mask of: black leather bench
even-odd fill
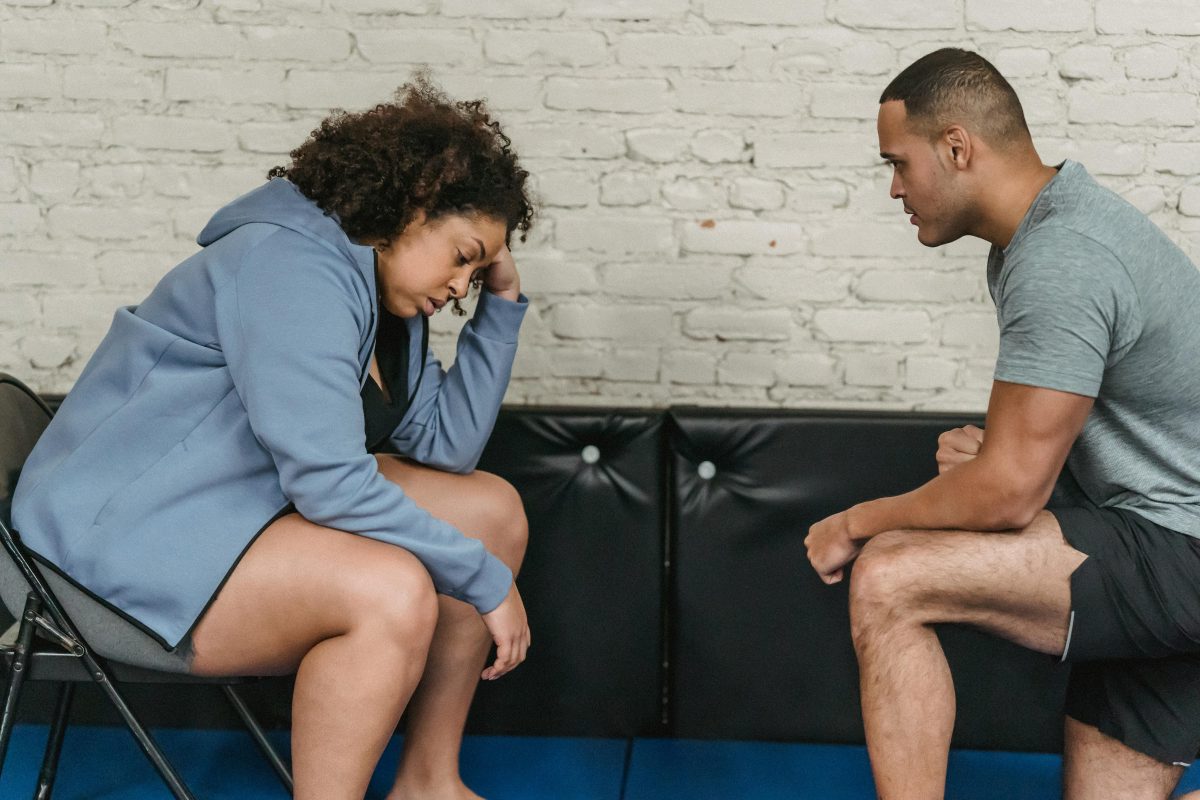
[[[807,565],[802,540],[811,523],[866,498],[907,491],[935,474],[936,436],[946,429],[979,419],[961,416],[892,413],[676,409],[607,411],[592,409],[512,408],[503,410],[480,467],[504,476],[522,492],[532,536],[520,582],[535,640],[527,662],[504,680],[482,683],[468,725],[469,732],[619,737],[661,736],[853,743],[862,742],[856,666],[849,636],[846,585],[824,586]],[[1061,708],[1067,670],[1054,660],[966,629],[949,626],[940,631],[954,672],[959,708],[953,744],[961,748],[1058,751],[1061,747]],[[149,724],[189,717],[179,706],[195,702],[195,724],[233,724],[183,693],[171,704],[145,708]],[[288,685],[284,681],[251,699],[270,721],[287,724]],[[81,702],[80,717],[105,722],[103,706]]]

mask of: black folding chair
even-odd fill
[[[26,550],[11,525],[11,494],[28,454],[53,414],[41,399],[17,379],[0,372],[0,542],[25,579],[30,589],[20,618],[0,642],[0,661],[7,667],[8,678],[0,724],[0,770],[2,774],[22,686],[27,680],[58,682],[59,692],[34,799],[43,800],[50,798],[76,681],[94,681],[112,703],[176,799],[196,800],[123,697],[118,687],[125,683],[210,684],[220,687],[290,795],[293,787],[290,771],[268,740],[262,728],[234,687],[254,678],[207,678],[145,669],[108,661],[93,653],[45,581],[37,563]]]

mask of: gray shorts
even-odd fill
[[[188,636],[172,650],[166,649],[142,628],[109,606],[72,583],[44,564],[38,563],[41,574],[92,651],[106,659],[145,668],[175,673],[189,673],[192,657],[192,650]],[[18,618],[23,610],[29,587],[18,567],[4,552],[0,550],[0,597],[13,616]]]

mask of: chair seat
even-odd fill
[[[55,681],[89,682],[94,680],[81,659],[63,650],[54,642],[39,636],[35,640],[29,663],[27,679]],[[197,684],[220,685],[253,683],[262,679],[255,677],[211,677],[151,670],[110,660],[105,660],[114,679],[124,683],[163,684]],[[19,623],[15,622],[0,636],[0,656],[6,668],[10,668],[15,652]]]

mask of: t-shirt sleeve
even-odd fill
[[[996,380],[1097,397],[1106,367],[1117,362],[1140,336],[1142,322],[1136,290],[1123,266],[1109,250],[1086,236],[1059,227],[1031,232],[1006,265],[997,296],[997,310],[1000,333],[999,353],[994,376]]]

